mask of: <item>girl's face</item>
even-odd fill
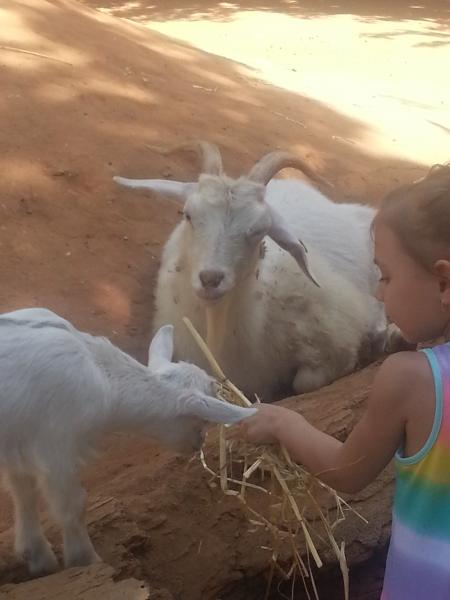
[[[448,311],[443,309],[441,304],[442,296],[442,281],[440,277],[427,270],[404,250],[403,246],[393,230],[387,225],[381,221],[376,221],[374,228],[375,254],[375,261],[381,272],[381,276],[376,295],[378,299],[384,303],[387,317],[398,326],[406,340],[412,343],[417,343],[435,339],[445,334],[449,325],[450,315]]]

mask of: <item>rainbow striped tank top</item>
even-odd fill
[[[393,512],[392,532],[381,600],[450,600],[450,343],[424,350],[431,367],[435,385],[436,408],[432,430],[423,448],[415,456],[403,457],[399,451],[396,455],[396,488]]]

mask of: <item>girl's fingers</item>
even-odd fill
[[[247,431],[247,426],[245,422],[241,422],[234,425],[233,426],[229,431],[229,437],[231,438],[246,439]]]

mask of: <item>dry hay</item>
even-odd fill
[[[292,461],[286,449],[280,446],[257,446],[235,439],[227,426],[219,426],[219,473],[210,468],[202,450],[200,455],[203,466],[212,476],[214,480],[219,479],[222,493],[234,496],[241,501],[254,531],[258,526],[270,531],[272,538],[271,554],[268,584],[265,599],[269,597],[272,580],[276,570],[284,580],[292,580],[292,599],[296,577],[301,578],[308,599],[320,600],[312,571],[312,561],[318,569],[324,565],[315,544],[320,541],[322,547],[331,549],[338,561],[342,575],[345,600],[349,599],[349,586],[348,569],[345,556],[345,541],[338,543],[334,534],[337,525],[345,519],[345,513],[351,511],[364,521],[363,517],[357,513],[331,488],[309,473],[301,466]],[[228,380],[203,340],[188,319],[184,318],[185,323],[210,364],[217,381],[217,396],[224,401],[247,407],[253,405],[232,382]],[[291,564],[283,568],[279,561],[280,551],[286,544],[291,550]],[[306,551],[306,560],[303,559],[298,549],[302,537]]]

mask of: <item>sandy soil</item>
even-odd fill
[[[138,195],[113,186],[113,174],[191,179],[199,173],[196,161],[185,155],[163,158],[148,147],[155,144],[172,144],[201,136],[220,145],[229,174],[239,174],[264,153],[278,147],[298,152],[335,184],[335,200],[360,199],[374,204],[389,188],[422,175],[430,163],[449,159],[448,75],[449,3],[433,1],[414,8],[408,3],[360,2],[251,2],[227,3],[195,2],[127,3],[117,0],[85,0],[85,6],[71,0],[11,0],[0,4],[0,169],[2,184],[0,203],[0,308],[4,311],[26,306],[48,306],[88,331],[105,335],[142,361],[145,357],[151,324],[153,288],[162,244],[179,217],[177,205],[147,193]],[[166,454],[145,441],[117,436],[105,443],[105,454],[85,475],[87,486],[100,494],[138,498],[146,491],[146,469],[163,473]],[[24,579],[25,573],[11,556],[11,508],[7,496],[0,496],[0,583]],[[101,549],[114,563],[116,551],[107,547]],[[108,543],[114,544],[113,530]]]

